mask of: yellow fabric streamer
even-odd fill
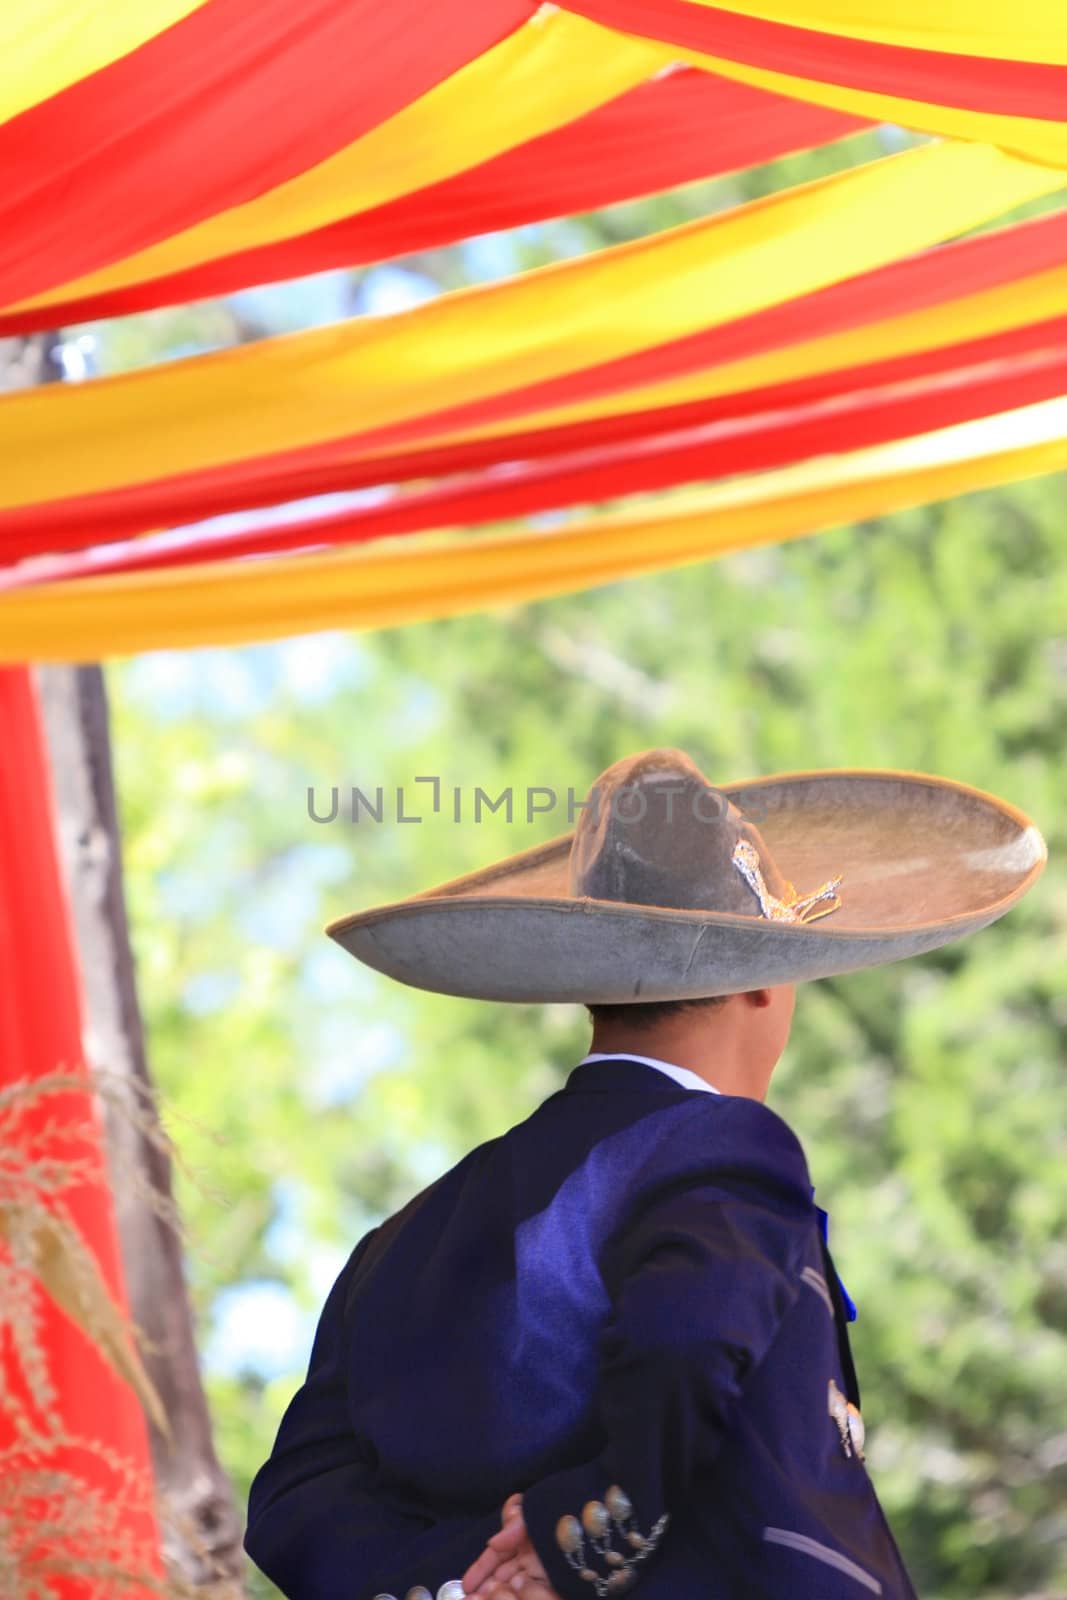
[[[548,409],[482,428],[429,434],[419,442],[427,447],[545,427],[734,394],[925,351],[930,351],[1067,314],[1067,266],[906,314],[874,321],[846,331],[788,345],[758,355],[687,373],[680,377],[602,397],[584,404]],[[388,459],[381,451],[373,459]]]
[[[908,48],[957,53],[988,58],[1049,63],[1067,63],[1067,39],[1062,0],[967,0],[959,5],[931,4],[929,0],[693,0],[693,3],[787,25]]]
[[[953,139],[968,140],[996,146],[1035,162],[1067,168],[1067,122],[992,113],[908,99],[766,70],[679,47],[675,53],[677,59],[752,86],[867,119]]]
[[[57,287],[20,305],[38,307],[150,280],[234,253],[303,234],[443,180],[580,117],[648,79],[676,57],[677,51],[658,43],[609,33],[595,24],[566,12],[538,12],[521,28],[347,148],[294,179],[115,264]]]
[[[87,660],[160,648],[234,644],[335,628],[377,628],[545,598],[781,540],[1067,466],[1067,399],[1059,399],[905,441],[731,482],[700,494],[672,497],[657,509],[593,518],[562,530],[484,537],[389,541],[370,549],[270,560],[239,561],[41,586],[0,595],[0,660]]]
[[[368,318],[71,387],[55,386],[0,398],[0,433],[5,445],[0,504],[15,507],[146,481],[334,439],[571,372],[785,301],[950,237],[1060,184],[1060,175],[981,146],[946,144],[915,149],[677,229],[496,283],[449,294],[401,315]]]
[[[31,5],[12,0],[0,8],[0,61],[4,66],[0,85],[0,123],[7,120],[127,54],[198,9],[206,0],[109,0],[102,6],[99,0],[34,0]]]

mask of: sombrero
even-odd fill
[[[573,831],[404,900],[343,917],[327,925],[327,933],[360,961],[408,985],[460,996],[516,1002],[619,1003],[704,997],[826,977],[929,952],[988,925],[1008,911],[1036,881],[1048,856],[1044,840],[1031,819],[1005,800],[944,777],[897,770],[820,770],[773,775],[717,788],[677,749],[654,749],[616,762],[594,782]]]

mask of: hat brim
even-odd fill
[[[572,832],[405,900],[332,921],[325,931],[361,962],[407,985],[459,996],[517,1002],[617,1003],[703,997],[825,977],[928,952],[983,928],[1009,910],[1036,881],[1048,856],[1043,837],[1028,817],[998,797],[942,777],[891,770],[831,770],[786,774],[720,787],[723,794],[756,822],[778,867],[802,894],[841,874],[841,908],[811,924],[776,923],[761,916],[667,908],[575,897],[567,891]]]

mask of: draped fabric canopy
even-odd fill
[[[83,659],[156,647],[255,639],[325,627],[381,625],[558,593],[1057,467],[1067,434],[1060,404],[1067,367],[1067,133],[1067,34],[1058,0],[980,0],[950,9],[915,0],[573,0],[564,8],[518,0],[303,0],[42,1],[33,19],[0,18],[7,77],[1,91],[0,334],[19,334],[188,301],[328,268],[365,265],[721,175],[892,122],[933,140],[694,222],[417,306],[70,386],[57,385],[0,398],[0,660]],[[368,502],[340,513],[271,514],[294,500],[360,489]],[[1001,222],[1016,207],[1051,196],[1053,209],[1033,220]],[[250,513],[236,532],[195,524],[234,510]],[[520,519],[565,511],[549,532]],[[597,510],[632,495],[632,510]]]

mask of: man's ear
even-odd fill
[[[756,1008],[761,1009],[771,1005],[773,1001],[773,993],[769,987],[761,988],[744,992],[744,999]]]

